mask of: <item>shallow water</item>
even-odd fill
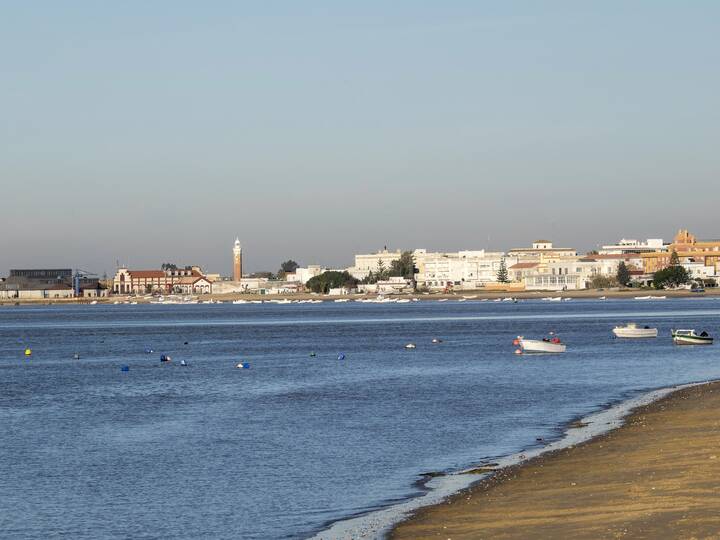
[[[421,472],[454,470],[541,444],[535,438],[553,439],[568,420],[652,388],[716,378],[720,373],[716,347],[673,347],[668,332],[674,326],[705,328],[716,334],[720,325],[720,300],[695,298],[648,302],[629,300],[503,303],[471,301],[462,303],[263,305],[137,305],[0,308],[0,460],[0,530],[10,537],[137,538],[293,538],[310,536],[333,521],[369,511],[420,493],[417,481]],[[570,345],[568,354],[556,356],[514,356],[512,341],[517,334],[540,337],[553,329]],[[655,340],[622,341],[611,338],[611,327],[631,320],[658,326],[661,337]],[[162,352],[174,358],[168,366],[159,363]],[[234,369],[239,360],[252,363],[249,370]],[[26,345],[34,351],[29,360],[22,355]],[[406,342],[417,343],[417,350],[404,350]],[[440,336],[445,342],[433,346],[431,338]]]

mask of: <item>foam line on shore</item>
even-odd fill
[[[467,474],[473,470],[484,465],[481,463],[459,471],[430,479],[422,485],[428,492],[400,503],[332,523],[325,529],[312,536],[312,540],[351,539],[366,539],[385,538],[398,523],[407,519],[418,509],[437,504],[462,490],[488,477],[493,473],[477,474]],[[646,392],[587,415],[567,425],[562,436],[558,439],[544,446],[521,451],[495,460],[494,471],[526,462],[543,454],[583,443],[620,427],[631,412],[638,408],[649,404],[685,388],[707,384],[715,381],[703,381],[660,388]],[[582,424],[579,428],[572,425]]]

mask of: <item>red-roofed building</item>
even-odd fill
[[[114,278],[113,285],[113,294],[149,294],[154,292],[188,294],[204,294],[212,292],[212,282],[202,272],[200,267],[193,266],[180,269],[175,268],[164,270],[133,270],[125,268],[119,268]]]

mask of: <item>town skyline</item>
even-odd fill
[[[579,255],[594,251],[605,245],[615,244],[622,239],[630,239],[642,242],[648,239],[661,239],[667,243],[672,239],[681,227],[692,231],[698,239],[712,240],[720,237],[720,233],[716,235],[704,235],[695,229],[682,225],[668,231],[665,235],[655,234],[641,236],[637,235],[622,235],[615,238],[600,239],[595,242],[585,242],[586,248],[558,241],[548,235],[537,235],[510,245],[494,247],[482,246],[465,246],[458,248],[429,248],[425,245],[405,246],[386,244],[348,253],[339,263],[328,263],[325,259],[310,260],[302,256],[283,256],[279,254],[266,265],[253,261],[252,252],[248,251],[239,235],[228,236],[239,240],[242,247],[241,271],[244,276],[260,272],[269,272],[276,273],[282,262],[289,260],[297,262],[300,266],[317,265],[327,268],[345,269],[351,266],[354,257],[359,253],[379,253],[385,249],[391,252],[423,250],[440,253],[451,253],[461,251],[480,251],[508,253],[511,249],[525,247],[539,240],[545,240],[553,243],[556,248],[574,248]],[[192,249],[176,256],[160,254],[155,258],[136,264],[117,259],[117,264],[98,271],[87,265],[83,266],[68,258],[52,259],[38,258],[36,262],[29,264],[15,264],[8,257],[7,268],[0,268],[1,275],[5,275],[13,268],[70,268],[89,272],[94,275],[111,277],[118,268],[157,269],[168,263],[175,264],[182,268],[186,266],[198,266],[208,273],[217,274],[226,277],[235,277],[234,264],[236,244],[232,241],[225,244],[222,253],[213,255],[213,259],[219,259],[220,263],[216,266],[211,265],[190,255]]]

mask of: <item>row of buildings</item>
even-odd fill
[[[536,240],[531,246],[511,249],[506,252],[480,250],[449,252],[431,252],[424,249],[415,249],[412,254],[416,270],[415,285],[435,291],[466,290],[573,290],[589,288],[597,276],[614,277],[621,262],[626,265],[633,280],[640,284],[649,284],[655,272],[668,266],[674,251],[691,277],[697,280],[720,279],[720,240],[699,240],[686,230],[680,230],[671,242],[665,243],[661,238],[642,241],[624,239],[586,254],[579,254],[574,248],[558,247],[548,240]],[[299,292],[310,279],[330,269],[320,265],[300,267],[280,280],[243,276],[242,249],[238,238],[232,247],[233,275],[227,278],[205,272],[198,266],[145,269],[118,268],[112,280],[104,281],[72,269],[13,269],[7,278],[0,278],[0,299],[96,298],[109,295],[181,294],[185,295],[253,292],[269,294]],[[342,269],[363,282],[372,274],[381,274],[402,257],[403,251],[390,251],[385,249],[376,253],[355,255],[354,266]],[[359,285],[361,291],[383,293],[400,292],[411,287],[409,280],[385,277],[379,281]],[[503,265],[507,272],[507,283],[498,283],[498,276]]]
[[[579,254],[574,248],[558,247],[548,240],[536,240],[531,246],[511,249],[506,252],[472,251],[444,252],[429,252],[423,249],[413,250],[413,257],[417,271],[415,279],[418,286],[434,290],[498,288],[520,290],[574,290],[588,288],[596,276],[615,277],[621,262],[625,264],[633,280],[641,284],[649,284],[655,272],[668,266],[673,252],[677,254],[681,265],[685,267],[691,277],[698,280],[720,279],[720,240],[698,240],[686,230],[680,230],[671,243],[666,243],[661,239],[650,239],[643,241],[624,239],[586,254]],[[358,279],[363,279],[379,268],[388,268],[402,256],[401,252],[384,250],[373,254],[355,255],[355,265],[347,270]],[[498,284],[498,275],[503,264],[507,270],[509,283]]]
[[[0,279],[0,300],[10,300],[31,299],[35,300],[72,298],[76,297],[91,298],[103,297],[108,295],[108,288],[99,278],[90,276],[85,273],[65,268],[57,268],[53,269],[11,269],[8,277]]]

